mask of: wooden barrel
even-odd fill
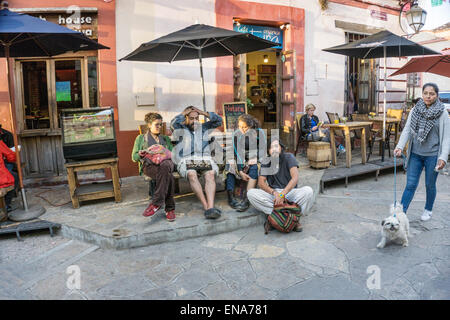
[[[330,142],[310,142],[307,151],[307,156],[309,160],[311,167],[320,169],[324,168],[328,168],[330,165],[331,155]]]

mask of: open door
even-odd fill
[[[294,151],[296,144],[297,129],[295,123],[295,115],[297,108],[297,92],[296,61],[296,54],[295,50],[290,50],[281,52],[281,57],[278,61],[281,72],[277,83],[278,100],[277,98],[277,122],[279,125],[280,133],[280,137],[285,144],[289,151]]]

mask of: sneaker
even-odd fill
[[[431,219],[432,213],[431,211],[425,210],[424,211],[421,217],[422,222],[423,221],[427,221]]]
[[[143,214],[143,216],[148,217],[150,217],[154,215],[160,208],[159,206],[154,205],[151,203],[145,210]]]
[[[176,216],[174,210],[172,210],[167,212],[166,213],[166,219],[170,222],[175,221]]]

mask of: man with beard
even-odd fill
[[[252,206],[261,211],[267,215],[271,214],[275,205],[280,205],[286,200],[299,205],[302,213],[307,212],[311,207],[313,203],[313,191],[311,187],[307,186],[296,189],[299,177],[298,168],[298,162],[293,154],[284,152],[285,147],[280,140],[273,140],[270,146],[269,153],[271,156],[262,161],[260,176],[258,178],[258,185],[259,189],[252,189],[248,191],[247,196]]]
[[[189,106],[180,114],[175,117],[171,122],[171,128],[175,137],[184,137],[174,149],[174,161],[177,165],[177,170],[181,177],[187,178],[192,189],[202,204],[205,213],[205,217],[209,219],[215,219],[219,218],[221,214],[221,210],[214,207],[214,202],[216,187],[215,177],[219,174],[219,168],[211,156],[211,152],[209,147],[210,139],[203,139],[205,134],[209,130],[222,126],[222,118],[214,112],[204,112],[193,106]],[[199,180],[200,175],[203,175],[205,179],[205,193],[203,190]],[[209,120],[202,124],[199,119],[200,114]]]

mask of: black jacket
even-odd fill
[[[302,136],[304,136],[311,132],[311,121],[308,116],[307,114],[306,114],[302,116],[300,120],[301,132]],[[319,122],[318,116],[314,115],[312,117],[315,121],[317,125]]]
[[[14,145],[14,141],[12,133],[2,128],[1,129],[1,124],[0,126],[0,140],[1,140],[5,143],[8,148],[12,148]]]

